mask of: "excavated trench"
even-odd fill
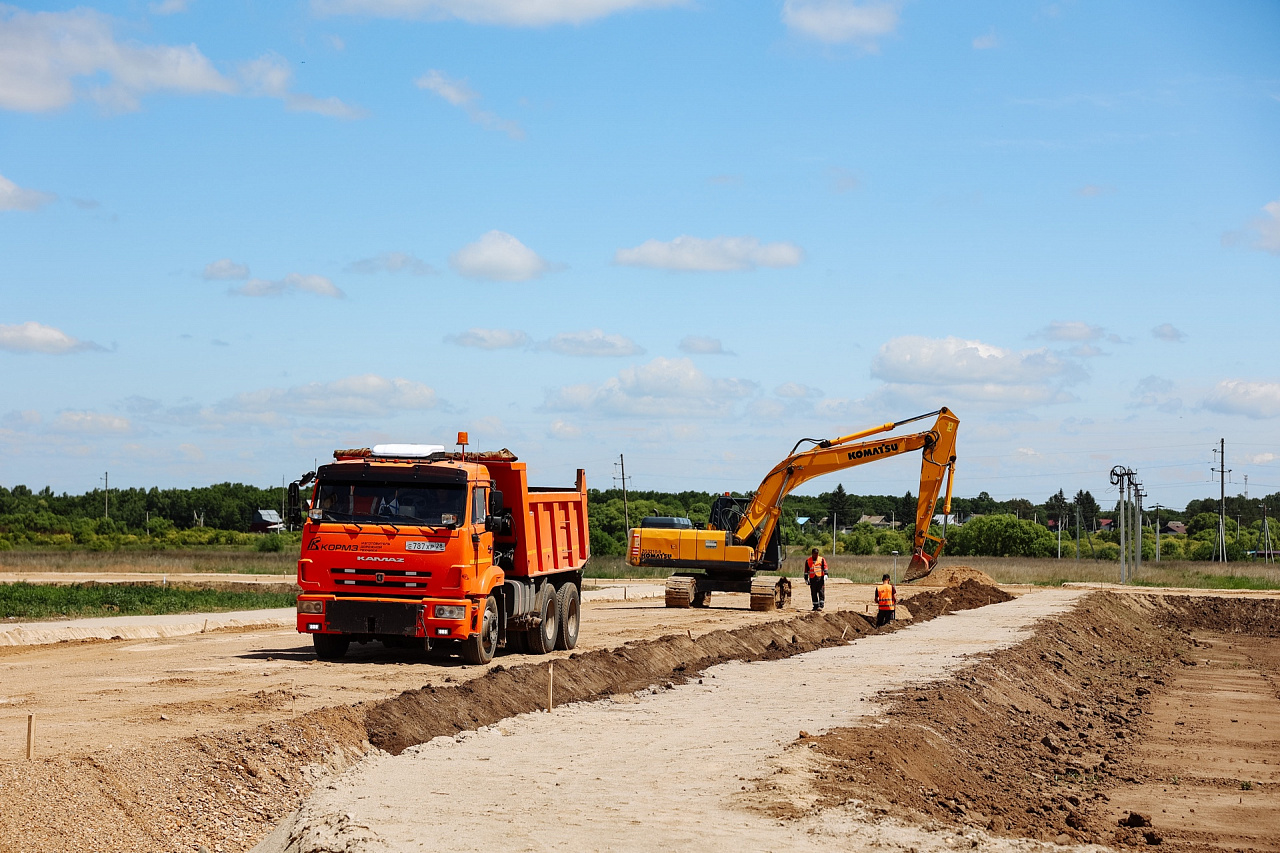
[[[1042,623],[1027,641],[987,656],[947,681],[886,694],[887,711],[877,723],[799,739],[789,751],[810,776],[807,796],[767,796],[765,779],[755,806],[780,819],[793,819],[822,810],[812,805],[861,801],[880,813],[915,823],[981,829],[993,835],[1125,847],[1161,846],[1165,850],[1276,850],[1280,837],[1280,783],[1251,781],[1251,774],[1276,781],[1280,746],[1275,700],[1280,697],[1280,656],[1262,641],[1253,688],[1257,719],[1244,719],[1250,699],[1238,651],[1229,670],[1219,664],[1220,685],[1198,682],[1186,690],[1187,673],[1212,664],[1203,651],[1225,636],[1231,650],[1247,649],[1249,639],[1280,637],[1280,600],[1095,594],[1063,617]],[[1206,707],[1217,689],[1231,724],[1211,713],[1202,733],[1203,754],[1196,752],[1182,718],[1197,702]],[[1246,757],[1224,769],[1211,767],[1213,756],[1233,744]],[[1195,814],[1196,794],[1185,783],[1198,782],[1201,799],[1219,807],[1220,815]],[[819,752],[816,768],[799,759]],[[1253,725],[1242,735],[1227,732]]]
[[[110,750],[85,758],[58,758],[0,767],[0,795],[8,805],[0,814],[0,852],[36,853],[74,849],[157,851],[187,850],[236,851],[248,849],[331,773],[344,769],[373,748],[395,753],[440,735],[451,735],[545,707],[549,662],[507,666],[496,664],[485,675],[452,687],[425,687],[387,700],[324,709],[246,731],[185,738],[155,749]],[[554,662],[555,702],[562,703],[588,700],[691,678],[711,666],[724,662],[780,659],[875,633],[871,621],[859,612],[818,613],[694,637],[675,635],[577,655]],[[957,586],[915,594],[908,602],[916,621],[1009,600],[1011,596],[997,588],[969,581]]]

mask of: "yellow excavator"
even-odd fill
[[[782,499],[802,484],[818,476],[918,450],[923,454],[911,559],[904,579],[909,582],[925,577],[934,569],[946,538],[931,535],[929,529],[945,474],[944,519],[950,512],[958,418],[946,407],[933,412],[869,428],[831,440],[800,439],[790,454],[769,472],[751,498],[733,498],[727,493],[713,501],[707,530],[693,529],[685,519],[651,518],[629,531],[628,563],[632,566],[677,568],[666,584],[667,607],[705,607],[712,591],[749,592],[752,611],[786,607],[792,588],[787,577],[754,577],[759,572],[778,571],[782,560],[779,525]],[[869,438],[936,415],[936,421],[928,431],[869,439]]]

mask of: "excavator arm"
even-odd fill
[[[950,514],[951,478],[955,463],[955,447],[958,418],[946,407],[940,410],[901,421],[885,424],[830,440],[802,439],[788,456],[772,469],[757,489],[734,532],[738,541],[752,546],[755,551],[755,562],[759,560],[778,523],[782,499],[804,483],[822,475],[882,459],[922,450],[922,464],[911,559],[905,580],[917,580],[932,571],[945,540],[931,535],[929,529],[945,474],[948,481],[943,513]],[[938,416],[931,429],[917,433],[858,441],[933,416]],[[807,442],[814,446],[800,452],[799,446]]]

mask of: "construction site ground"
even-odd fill
[[[1017,850],[1063,845],[1148,846],[1153,839],[1174,850],[1278,850],[1280,844],[1280,619],[1275,596],[1185,598],[1158,591],[1039,590],[1002,604],[1008,594],[974,581],[963,586],[903,589],[919,620],[877,634],[865,617],[871,587],[831,582],[825,614],[809,614],[805,587],[797,586],[796,612],[750,613],[744,595],[717,595],[711,609],[666,610],[660,598],[585,603],[579,651],[540,658],[502,655],[489,667],[465,667],[455,658],[358,645],[341,663],[316,662],[306,639],[287,629],[215,632],[151,641],[104,641],[0,650],[0,851],[119,850],[242,851],[276,831],[263,850],[481,849],[582,849],[855,847]],[[557,702],[572,703],[545,714],[547,660],[554,660]],[[24,760],[27,714],[37,719],[35,761]],[[457,817],[454,830],[439,831],[445,814]],[[407,818],[430,814],[430,829]]]

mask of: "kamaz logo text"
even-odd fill
[[[400,557],[372,556],[356,556],[356,562],[390,562],[401,563],[405,562],[404,558]]]
[[[899,445],[895,443],[860,450],[850,451],[846,457],[850,460],[854,460],[882,455],[888,453],[897,452]]]

